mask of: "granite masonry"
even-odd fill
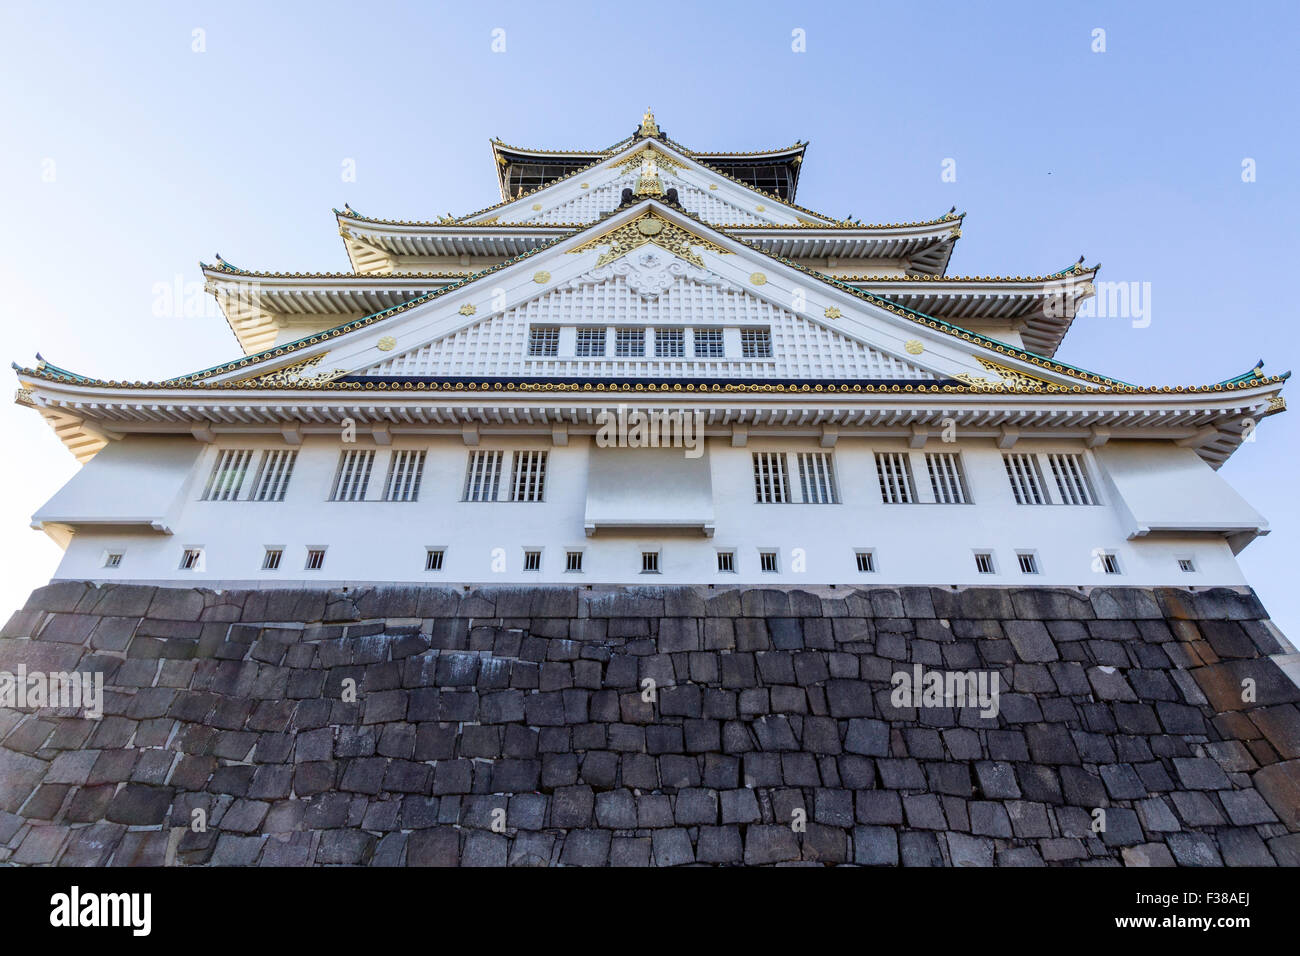
[[[104,673],[103,719],[68,710],[0,710],[0,861],[16,864],[115,865],[837,865],[1300,865],[1300,691],[1271,656],[1289,653],[1250,590],[1030,589],[386,588],[224,591],[60,582],[36,591],[0,632],[0,671]],[[919,664],[927,672],[997,672],[998,713],[984,718],[976,707],[894,705],[891,680]]]

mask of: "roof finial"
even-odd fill
[[[639,135],[645,137],[657,137],[659,132],[652,109],[649,106],[643,116],[639,131]]]

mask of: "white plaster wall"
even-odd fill
[[[170,536],[83,531],[73,536],[56,578],[183,582],[213,586],[253,582],[267,586],[363,582],[734,583],[814,584],[859,582],[884,584],[1213,585],[1245,583],[1224,539],[1210,535],[1153,536],[1132,540],[1090,452],[1086,452],[1100,506],[1015,505],[998,450],[991,441],[930,445],[928,450],[961,452],[973,505],[882,504],[873,451],[909,451],[921,499],[931,496],[921,452],[896,441],[842,438],[833,451],[841,504],[756,504],[750,453],[762,450],[820,450],[814,439],[751,439],[747,447],[733,447],[727,438],[708,439],[716,532],[714,538],[666,531],[660,534],[584,534],[589,437],[573,434],[567,446],[553,447],[549,436],[484,437],[480,448],[550,450],[545,502],[462,503],[468,449],[459,436],[397,437],[391,447],[378,446],[368,497],[381,496],[390,452],[393,448],[428,448],[419,502],[327,502],[341,446],[334,437],[305,437],[284,502],[202,502],[199,497],[218,447],[284,448],[279,438],[250,439],[203,448]],[[1097,547],[1116,553],[1123,573],[1108,576],[1093,569]],[[98,457],[82,473],[83,482],[120,482],[118,469],[97,469]],[[1015,559],[1017,549],[1037,551],[1041,574],[1022,575]],[[1077,444],[1021,441],[1015,451],[1082,451]],[[424,572],[425,546],[447,548],[443,571]],[[202,571],[178,570],[183,548],[204,549]],[[977,549],[994,552],[997,574],[977,574],[972,553]],[[854,549],[875,549],[878,572],[856,572]],[[264,547],[286,549],[279,571],[260,571]],[[323,570],[303,571],[308,546],[328,548]],[[641,575],[641,551],[660,550],[660,575]],[[521,572],[523,549],[543,549],[542,571]],[[736,550],[737,574],[716,572],[718,549]],[[779,548],[780,570],[760,573],[758,551]],[[564,572],[566,549],[585,551],[583,573]],[[126,551],[119,569],[102,567],[108,550]],[[504,549],[505,571],[493,570],[493,549]],[[1193,558],[1196,572],[1179,571],[1178,558]],[[796,549],[801,549],[806,570],[797,571]],[[658,493],[649,480],[642,493]]]

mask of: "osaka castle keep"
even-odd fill
[[[1082,261],[1042,276],[960,276],[949,271],[964,214],[883,225],[835,218],[795,202],[807,144],[754,152],[696,152],[666,135],[648,111],[633,134],[604,150],[542,150],[491,143],[502,200],[484,209],[420,222],[372,218],[347,206],[334,212],[352,271],[301,273],[245,270],[219,257],[201,269],[244,354],[165,381],[127,382],[38,362],[17,369],[19,402],[40,414],[83,466],[32,518],[66,550],[55,579],[244,589],[391,583],[629,585],[1244,586],[1236,557],[1268,524],[1216,471],[1264,419],[1285,409],[1282,376],[1255,367],[1212,384],[1134,385],[1066,363],[1065,336],[1098,271]]]

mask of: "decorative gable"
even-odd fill
[[[687,378],[936,380],[937,376],[921,367],[811,321],[739,287],[684,257],[698,258],[689,250],[676,254],[646,240],[634,249],[603,255],[594,268],[525,302],[356,372],[363,376],[488,376],[633,378],[655,376]],[[608,245],[615,234],[609,234],[573,251]],[[543,328],[549,337],[543,347],[537,347]]]

